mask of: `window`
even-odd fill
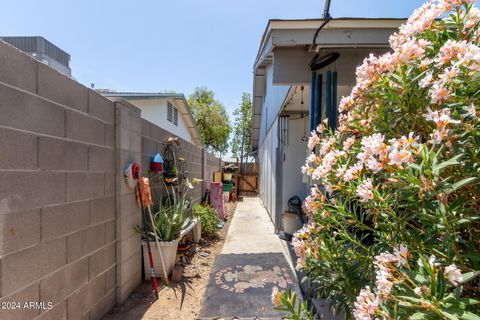
[[[176,108],[174,108],[173,121],[174,125],[178,126],[178,109]]]
[[[175,107],[169,102],[167,102],[167,120],[177,126],[178,126],[178,109]]]
[[[167,119],[169,122],[173,122],[173,105],[169,102],[167,102]]]

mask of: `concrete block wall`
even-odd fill
[[[21,308],[13,310],[0,309],[0,320],[16,319],[99,319],[117,303],[122,303],[141,282],[142,277],[141,236],[133,229],[141,223],[141,212],[135,201],[134,190],[128,188],[124,178],[124,169],[132,162],[141,163],[144,175],[148,175],[150,160],[154,154],[163,150],[163,144],[172,134],[142,119],[140,110],[122,99],[111,101],[24,54],[12,46],[0,41],[0,303],[21,304]],[[205,180],[203,188],[196,188],[192,194],[194,201],[199,201],[215,172],[219,170],[219,160],[199,147],[182,140],[180,156],[186,159],[189,179],[200,178]],[[45,308],[22,308],[25,302],[32,302]]]
[[[121,99],[115,101],[116,129],[116,167],[117,171],[116,178],[116,211],[117,223],[116,227],[117,249],[117,295],[116,300],[120,303],[124,301],[141,281],[142,273],[141,239],[139,234],[135,232],[135,227],[142,224],[142,217],[135,199],[135,190],[128,188],[124,178],[123,172],[128,165],[135,162],[140,164],[141,146],[141,128],[140,109]]]
[[[204,174],[205,180],[205,188],[209,188],[211,182],[213,182],[214,172],[222,171],[221,170],[221,168],[223,164],[220,159],[209,153],[206,153],[205,158],[205,162],[204,166],[205,170]]]
[[[151,181],[153,192],[159,197],[164,191],[164,187],[156,175],[149,172],[151,160],[156,153],[160,153],[163,157],[163,150],[167,139],[176,136],[169,132],[142,118],[142,161],[143,175],[152,178]],[[204,148],[201,148],[182,139],[179,137],[180,145],[178,149],[178,158],[183,157],[186,161],[185,172],[186,170],[190,181],[195,178],[203,179],[203,165]],[[202,184],[190,192],[193,202],[199,202],[203,194]]]
[[[20,303],[22,307],[14,310],[0,309],[0,319],[98,319],[115,304],[116,290],[116,272],[115,159],[115,111],[113,103],[92,91],[4,43],[0,43],[0,266],[0,302],[5,303]],[[52,303],[53,309],[23,308],[23,302]]]

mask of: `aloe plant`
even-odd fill
[[[172,191],[168,192],[169,196],[164,202],[162,198],[154,207],[152,215],[153,219],[153,224],[149,219],[145,222],[150,239],[155,239],[155,234],[160,241],[172,241],[178,238],[182,229],[187,226],[191,219],[189,214],[190,206],[190,201],[186,197],[186,192],[181,196],[177,195],[172,186]],[[143,234],[143,229],[139,226],[136,227],[137,232]],[[152,210],[149,207],[148,210]]]

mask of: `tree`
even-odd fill
[[[188,97],[188,102],[200,133],[206,147],[211,151],[225,152],[228,147],[228,140],[231,130],[227,113],[222,103],[214,99],[214,95],[213,91],[209,90],[205,87],[197,87],[193,93]]]
[[[241,163],[243,163],[243,160],[247,158],[249,153],[251,150],[251,143],[252,107],[251,94],[244,92],[242,96],[242,102],[233,113],[234,117],[234,122],[233,137],[231,143],[231,151],[233,156],[239,158]]]

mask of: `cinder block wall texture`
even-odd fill
[[[199,202],[209,184],[212,180],[214,171],[219,171],[221,167],[219,159],[209,153],[203,148],[199,147],[179,138],[180,144],[177,150],[179,158],[184,158],[186,162],[185,173],[190,181],[196,178],[204,180],[201,185],[192,190],[190,194],[194,202]],[[142,118],[142,168],[149,168],[152,157],[157,153],[163,154],[167,139],[173,135],[169,132]],[[144,170],[143,174],[150,177],[154,193],[163,194],[164,186],[155,175]],[[214,161],[207,161],[207,159],[217,159]]]
[[[141,223],[141,213],[134,199],[134,192],[125,185],[123,170],[130,162],[141,162],[147,169],[151,155],[163,149],[162,144],[169,133],[141,118],[140,110],[125,101],[111,101],[0,41],[0,303],[11,308],[0,308],[0,319],[99,319],[117,303],[124,301],[140,282],[142,277],[140,236],[134,232],[134,227]],[[189,176],[210,179],[210,172],[219,170],[219,165],[202,149],[182,141],[182,152],[187,161]],[[37,302],[36,307],[25,308],[24,302]],[[194,196],[197,201],[204,190],[197,189]]]

